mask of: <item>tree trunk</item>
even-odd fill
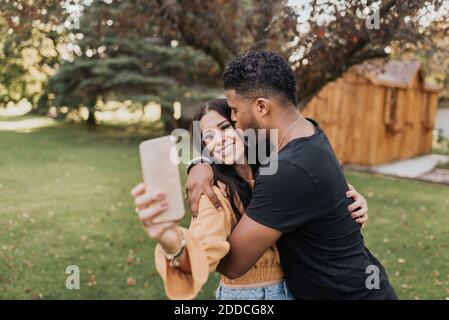
[[[88,114],[87,125],[93,127],[97,125],[97,122],[95,117],[95,113],[97,97],[96,95],[89,95],[88,98],[87,102]]]
[[[87,125],[90,126],[96,126],[97,124],[97,122],[95,116],[95,108],[89,108],[89,113],[87,121]]]

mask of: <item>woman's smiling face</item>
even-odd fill
[[[245,150],[244,144],[239,134],[228,120],[216,111],[211,110],[202,117],[200,122],[202,137],[202,141],[213,158],[219,163],[230,165],[238,163],[243,163]]]

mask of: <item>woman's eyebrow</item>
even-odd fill
[[[227,122],[229,121],[225,119],[225,120],[222,121],[217,124],[216,127],[220,127],[222,124]],[[206,134],[210,132],[213,132],[214,129],[207,129],[205,130],[204,130],[203,134]]]
[[[228,122],[228,120],[224,119],[226,120],[224,120],[216,125],[218,126],[216,127],[219,127],[224,123]]]

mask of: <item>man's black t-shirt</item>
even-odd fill
[[[365,248],[359,225],[351,217],[347,209],[352,200],[346,197],[347,182],[327,138],[316,122],[312,120],[316,128],[315,132],[311,137],[298,138],[289,142],[278,154],[278,169],[274,175],[257,175],[252,199],[247,210],[247,216],[262,224],[281,231],[283,233],[277,243],[282,265],[288,283],[296,298],[301,299],[382,299],[395,297],[394,291],[389,284],[385,270],[378,260]],[[375,283],[377,274],[380,281]]]

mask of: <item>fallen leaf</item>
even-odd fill
[[[136,284],[136,280],[130,277],[128,277],[127,280],[127,285],[130,286],[134,286]]]
[[[90,274],[88,283],[86,284],[90,287],[92,287],[96,285],[97,284],[96,279],[94,274]]]

